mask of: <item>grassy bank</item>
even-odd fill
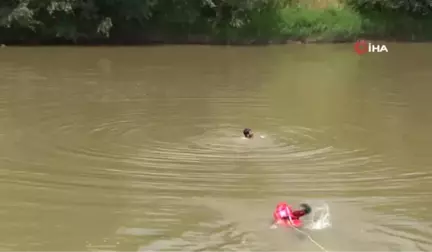
[[[187,1],[165,0],[144,1],[140,0],[50,0],[44,1],[32,0],[0,1],[0,44],[35,44],[131,44],[164,43],[233,44],[255,44],[301,42],[345,42],[354,41],[360,38],[367,39],[416,41],[432,40],[432,17],[427,3],[412,1],[407,3],[400,0],[346,0],[342,2],[326,2],[331,0],[301,0],[297,2],[290,0],[240,0],[236,1],[220,0],[193,0]]]
[[[352,42],[361,39],[365,39],[386,41],[417,42],[432,41],[432,16],[428,15],[419,17],[414,17],[406,13],[386,12],[381,12],[370,10],[363,12],[355,10],[351,7],[333,3],[325,3],[324,5],[304,4],[293,5],[279,11],[279,21],[267,22],[265,17],[257,18],[258,22],[249,31],[245,31],[233,29],[231,38],[234,38],[233,42],[242,38],[249,38],[249,42],[253,42],[258,38],[258,42],[283,43],[299,42],[306,43],[331,43]],[[258,29],[263,23],[272,25],[265,26]]]

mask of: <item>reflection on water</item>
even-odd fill
[[[384,57],[359,57],[343,46],[325,46],[300,47],[294,46],[258,48],[159,47],[151,48],[72,48],[9,48],[3,51],[0,63],[0,207],[1,233],[0,250],[68,251],[231,250],[236,251],[281,250],[316,251],[320,249],[306,237],[289,229],[269,229],[272,210],[279,201],[287,201],[296,206],[303,201],[315,207],[329,204],[332,226],[322,230],[305,230],[328,251],[382,251],[395,250],[426,251],[432,249],[430,179],[431,156],[428,150],[432,139],[429,133],[431,126],[429,72],[419,67],[401,66],[400,61],[412,57],[430,60],[427,54],[405,55],[403,50]],[[251,127],[257,137],[246,140],[242,135],[243,127]],[[416,82],[416,89],[405,84]]]

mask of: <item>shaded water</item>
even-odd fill
[[[296,45],[259,48],[187,47],[107,48],[3,48],[0,54],[0,250],[67,251],[229,250],[255,251],[274,250],[319,251],[314,244],[290,230],[269,230],[269,222],[276,202],[284,200],[294,204],[309,202],[313,207],[327,203],[331,208],[332,228],[307,232],[329,251],[430,251],[432,247],[432,187],[431,156],[432,129],[431,71],[432,51],[429,45],[388,45],[390,53],[356,56],[349,45]],[[247,126],[265,138],[242,139],[241,130]]]

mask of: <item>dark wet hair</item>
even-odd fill
[[[300,204],[300,205],[303,209],[306,214],[308,214],[312,211],[311,207],[307,204],[303,203],[304,204]]]
[[[244,136],[248,136],[250,134],[251,130],[250,128],[245,128],[243,131]]]

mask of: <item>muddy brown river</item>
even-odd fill
[[[0,251],[346,251],[432,251],[432,111],[432,44],[387,44],[390,53],[355,55],[351,45],[293,45],[262,47],[222,47],[190,46],[87,48],[56,47],[22,48],[7,47],[0,50]],[[273,209],[279,201],[287,201],[295,207],[306,201],[316,210],[328,205],[330,226],[322,229],[302,229],[309,237],[293,229],[269,229]],[[244,127],[253,128],[256,137],[250,140],[241,138]]]

